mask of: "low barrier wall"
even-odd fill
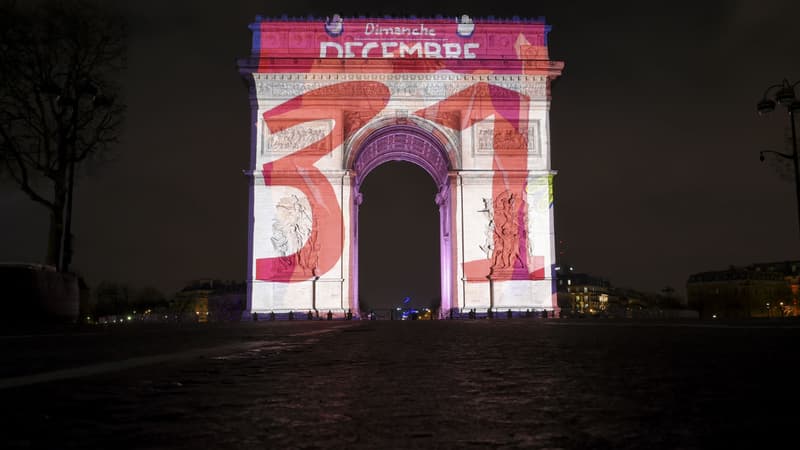
[[[0,268],[0,296],[2,303],[3,312],[0,316],[0,321],[7,323],[52,322],[73,323],[77,321],[79,313],[80,295],[78,276],[72,273],[62,273],[57,271],[51,266],[36,264],[1,263]]]

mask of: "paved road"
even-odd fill
[[[158,326],[57,333],[47,336],[1,336],[4,362],[0,384],[4,413],[1,448],[626,448],[792,448],[799,418],[797,377],[800,322],[753,322],[749,323],[528,320],[269,322],[183,326]]]

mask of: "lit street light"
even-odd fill
[[[800,167],[798,163],[797,136],[794,115],[795,111],[800,111],[800,103],[795,95],[795,88],[800,82],[791,83],[785,78],[782,83],[770,86],[766,89],[762,98],[757,104],[757,110],[759,115],[765,115],[775,110],[776,103],[783,106],[787,109],[791,128],[792,146],[792,153],[790,154],[769,150],[760,151],[760,161],[764,161],[764,153],[771,153],[793,161],[798,215],[798,226],[800,226]]]

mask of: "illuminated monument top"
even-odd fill
[[[497,73],[532,73],[537,70],[543,73],[564,66],[560,62],[550,65],[547,49],[547,36],[550,30],[543,18],[523,20],[470,19],[467,15],[457,19],[433,18],[422,19],[402,18],[343,18],[336,15],[325,19],[288,21],[257,18],[257,22],[249,26],[253,33],[252,51],[254,56],[263,59],[258,71],[269,72],[296,71],[298,66],[287,67],[282,64],[271,65],[269,58],[310,58],[296,63],[310,71],[331,71],[338,66],[312,59],[331,60],[352,59],[350,67],[374,68],[376,60],[382,60],[398,71],[415,72],[426,72],[443,69],[458,72],[471,72],[476,70],[476,61],[481,60],[482,70]],[[429,64],[409,64],[408,59],[426,59]]]
[[[542,19],[508,20],[457,18],[343,18],[336,15],[322,19],[257,19],[250,27],[253,35],[251,57],[239,60],[240,71],[249,84],[252,112],[248,300],[248,311],[358,311],[358,221],[362,182],[376,166],[393,161],[408,161],[425,169],[439,188],[435,200],[440,211],[441,307],[443,312],[468,309],[557,309],[551,267],[554,263],[553,198],[549,137],[550,84],[561,72],[564,63],[549,60],[547,45],[550,28]],[[392,283],[391,273],[383,281]]]

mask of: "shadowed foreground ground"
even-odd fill
[[[462,448],[764,448],[792,442],[798,420],[797,362],[800,322],[668,322],[521,320],[435,321],[273,322],[137,327],[56,333],[50,336],[0,336],[4,365],[0,387],[5,413],[3,448]]]

